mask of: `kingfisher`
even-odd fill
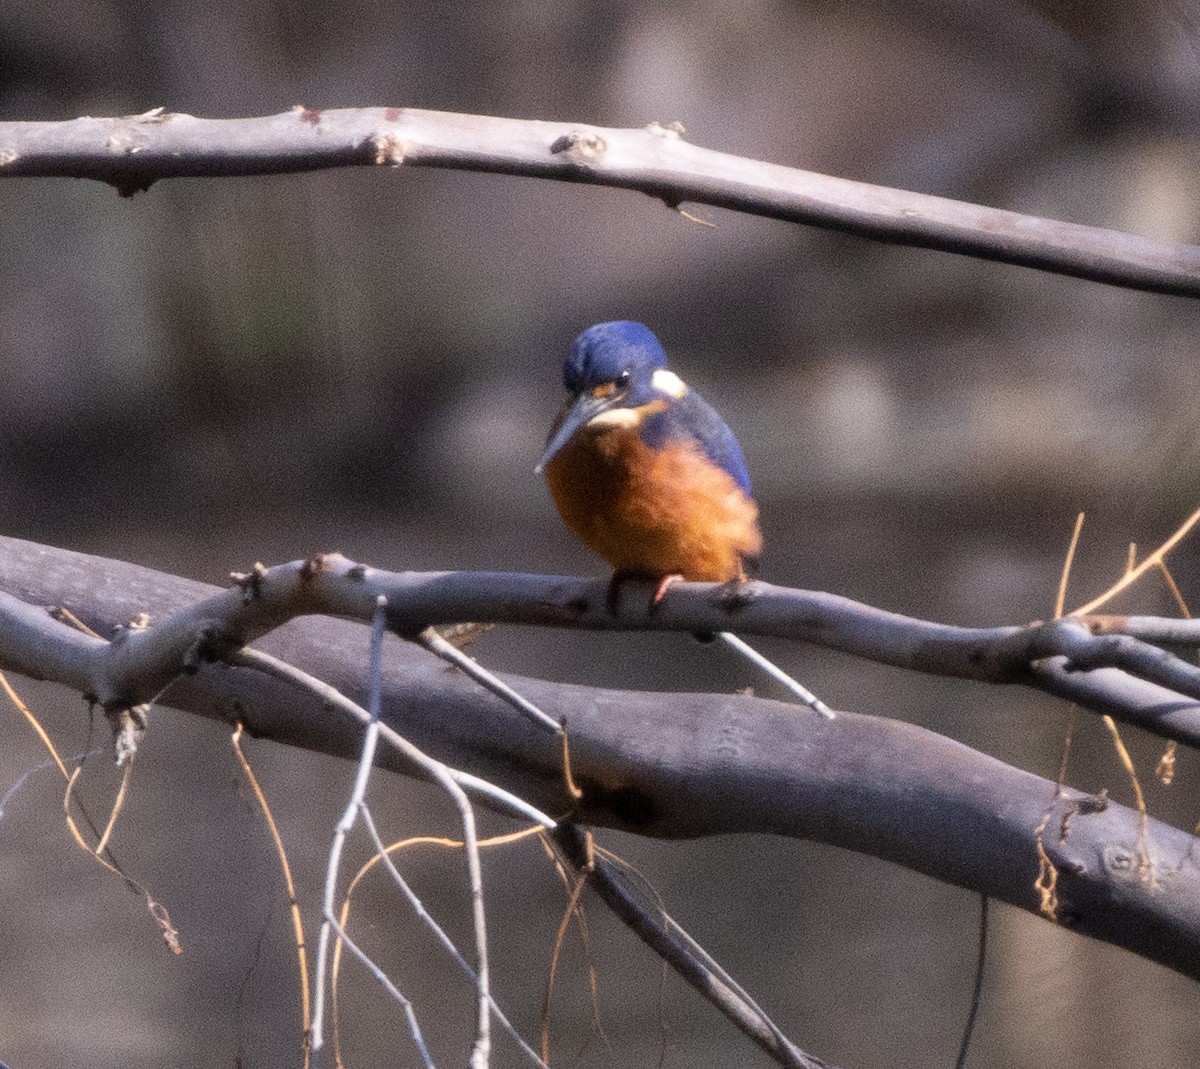
[[[577,337],[563,365],[563,382],[570,396],[551,429],[537,472],[542,472],[566,527],[615,569],[608,597],[612,608],[621,581],[637,578],[657,582],[653,604],[660,602],[669,584],[680,579],[738,584],[745,581],[762,548],[757,509],[741,447],[720,415],[668,367],[665,349],[647,326],[630,320],[595,324]]]

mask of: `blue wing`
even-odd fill
[[[707,457],[730,475],[747,496],[751,496],[751,485],[743,454],[736,437],[717,412],[694,391],[690,390],[683,398],[671,401],[663,411],[650,415],[640,426],[642,440],[652,448],[659,448],[671,442],[693,441]]]

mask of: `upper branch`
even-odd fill
[[[0,122],[0,176],[65,176],[101,179],[127,196],[167,177],[269,174],[358,165],[435,166],[612,186],[642,191],[674,207],[693,202],[856,234],[873,240],[938,249],[1142,290],[1200,297],[1200,248],[842,179],[701,148],[685,142],[677,125],[628,130],[392,107],[325,110],[298,107],[282,115],[217,121],[156,109],[143,115],[50,122]]]

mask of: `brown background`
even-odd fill
[[[701,209],[702,227],[637,194],[467,174],[378,169],[295,177],[168,182],[128,201],[90,182],[17,180],[0,184],[0,513],[3,532],[220,582],[229,570],[332,548],[384,567],[603,571],[561,528],[533,466],[559,397],[558,362],[577,331],[603,318],[640,318],[659,332],[681,374],[721,409],[742,440],[763,510],[766,579],[843,593],[894,610],[964,624],[1016,623],[1048,614],[1076,511],[1089,511],[1072,600],[1081,603],[1120,571],[1129,541],[1150,547],[1198,504],[1196,304]],[[0,0],[0,118],[47,119],[168,109],[224,118],[307,106],[402,105],[623,126],[682,120],[695,143],[814,170],[1176,240],[1196,240],[1198,42],[1186,9],[1153,4],[823,3],[234,3]],[[137,900],[72,845],[61,825],[59,781],[23,720],[5,711],[0,796],[29,773],[0,816],[0,1052],[13,1068],[120,1066],[296,1065],[297,980],[274,856],[218,726],[158,713],[115,844],[123,861],[170,909],[187,953],[171,958]],[[670,906],[805,1048],[847,1067],[952,1065],[969,993],[978,902],[968,893],[835,849],[763,838],[667,844],[604,836],[655,880]],[[999,906],[974,1065],[1193,1065],[1199,1036],[1195,986],[1127,954],[1091,944]],[[673,980],[660,1013],[656,964],[596,907],[590,910],[606,1038],[587,1041],[588,995],[576,938],[556,997],[556,1064],[653,1066],[665,1041],[667,1066],[758,1065],[757,1054]],[[1057,770],[1065,708],[1032,694],[915,678],[821,652],[762,644],[834,706],[912,719],[1048,776]],[[512,629],[492,633],[475,651],[492,668],[635,688],[722,689],[757,682],[718,650],[677,637],[559,635]],[[498,990],[513,1019],[532,1035],[562,893],[536,846],[525,844],[487,860]],[[461,1063],[470,997],[393,891],[377,883],[361,899],[362,936],[414,1000],[441,1064]],[[350,785],[347,765],[261,743],[249,747],[283,824],[312,924],[329,836]],[[345,985],[350,1065],[414,1064],[399,1012],[352,967]],[[454,828],[449,807],[425,787],[379,780],[373,796],[393,836]],[[76,697],[21,683],[68,755],[106,744]],[[453,932],[465,932],[459,862],[424,852],[404,867]],[[1193,754],[1169,791],[1149,781],[1158,743],[1131,737],[1155,814],[1188,827],[1200,816]],[[1098,724],[1085,717],[1070,780],[1128,802],[1128,785]],[[116,781],[104,752],[89,761],[83,792],[99,811]],[[1173,559],[1184,592],[1200,598],[1194,548]],[[1166,610],[1150,586],[1125,605]],[[495,1065],[522,1064],[502,1040]]]

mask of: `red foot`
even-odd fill
[[[656,587],[651,603],[651,611],[660,604],[670,586],[676,583],[684,581],[684,576],[678,573],[674,573],[663,576],[659,581]]]
[[[651,581],[654,577],[636,573],[616,571],[613,575],[609,583],[606,595],[606,608],[610,615],[617,615],[621,584],[627,581]],[[659,577],[649,606],[651,613],[661,603],[671,585],[684,580],[683,574],[674,573]]]

